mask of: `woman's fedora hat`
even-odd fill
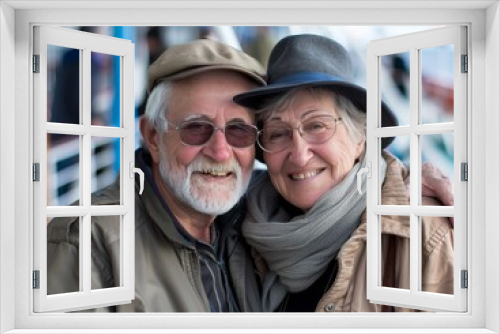
[[[307,34],[289,36],[279,41],[273,49],[269,58],[267,74],[267,85],[238,95],[233,98],[236,103],[254,110],[260,109],[269,99],[298,87],[328,87],[348,98],[360,110],[366,112],[366,89],[353,83],[352,76],[353,72],[349,55],[346,49],[334,40],[323,36]],[[382,101],[382,127],[398,126],[397,120],[390,108]],[[393,141],[392,137],[382,138],[382,148],[386,147]]]

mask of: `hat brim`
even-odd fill
[[[234,96],[233,99],[236,103],[256,111],[262,108],[269,100],[290,90],[296,88],[311,88],[328,87],[346,97],[360,110],[366,112],[366,90],[359,86],[346,81],[336,80],[313,80],[309,81],[303,81],[299,83],[286,83],[282,84],[278,83],[265,86]],[[382,127],[390,127],[398,125],[397,119],[392,111],[386,103],[382,101]],[[382,140],[382,148],[386,148],[395,139],[392,137],[384,137]]]
[[[198,74],[209,71],[220,70],[225,70],[237,72],[248,77],[253,80],[260,85],[265,85],[266,81],[262,77],[255,73],[238,66],[234,66],[222,64],[220,65],[214,65],[206,66],[208,65],[197,66],[187,69],[178,72],[167,76],[161,77],[157,79],[153,82],[148,82],[148,91],[151,92],[154,87],[160,82],[165,81],[171,81],[180,80]]]

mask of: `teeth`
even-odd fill
[[[225,172],[221,172],[209,171],[211,172],[206,172],[206,174],[208,174],[220,177],[225,176],[226,176],[230,173]]]
[[[214,169],[209,169],[198,171],[201,173],[210,175],[218,177],[223,177],[228,175],[232,172],[226,170],[225,171],[223,167],[218,167]]]
[[[318,174],[319,170],[313,170],[315,171],[311,171],[304,173],[300,173],[292,174],[291,177],[294,180],[301,180],[312,177]]]

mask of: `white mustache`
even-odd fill
[[[190,174],[195,172],[208,173],[214,173],[218,174],[227,173],[234,173],[240,169],[236,161],[232,160],[227,164],[215,164],[204,159],[198,159],[189,164],[187,170]]]

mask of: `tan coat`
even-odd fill
[[[366,270],[367,266],[366,249],[366,212],[362,215],[361,224],[341,249],[338,257],[339,265],[338,274],[332,286],[322,298],[316,308],[316,312],[368,312],[401,311],[411,312],[416,310],[372,304],[366,298]],[[439,217],[423,217],[422,222],[422,287],[424,291],[453,294],[453,230],[447,218]],[[382,237],[382,267],[387,266],[383,279],[383,286],[395,287],[409,290],[409,272],[410,232],[409,217],[393,216],[384,216],[381,223]],[[410,174],[401,163],[389,155],[383,154],[388,164],[386,178],[382,188],[382,205],[409,205],[403,180]],[[434,199],[424,198],[424,205],[439,205]]]

